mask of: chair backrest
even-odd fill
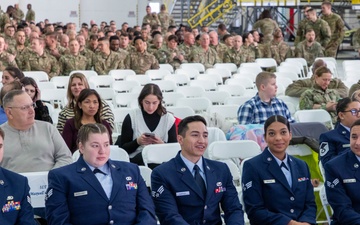
[[[276,78],[276,83],[279,85],[280,84],[284,86],[284,88],[288,87],[289,85],[293,83],[293,82],[290,78],[284,77],[278,77],[280,78]]]
[[[228,85],[227,84],[223,85],[219,85],[218,88],[219,91],[226,91],[233,97],[240,96],[244,95],[246,89],[245,88],[243,85],[236,84],[232,85]]]
[[[67,89],[69,81],[70,76],[54,76],[56,77],[52,77],[50,81],[51,82],[55,84],[56,88],[61,89]]]
[[[231,96],[228,92],[224,91],[208,91],[204,93],[203,97],[205,97],[209,99],[212,103],[214,105],[223,105],[225,104],[225,100],[229,97],[231,97]]]
[[[301,68],[300,68],[296,66],[290,66],[285,64],[285,65],[278,66],[277,68],[277,72],[285,72],[285,73],[289,72],[293,73],[296,72],[299,78],[300,77],[302,76],[302,72]]]
[[[139,82],[142,86],[146,85],[146,84],[151,82],[151,79],[149,75],[130,75],[126,77],[125,80],[134,80]]]
[[[242,79],[240,78],[245,77],[251,79],[254,84],[256,82],[256,78],[258,74],[259,73],[245,72],[241,72],[239,73],[233,74],[232,78],[238,78]]]
[[[204,154],[205,159],[206,158],[209,158],[209,154],[208,151],[210,144],[216,141],[226,141],[226,137],[225,134],[220,128],[216,127],[207,127],[208,133],[208,146]]]
[[[240,68],[246,67],[247,68],[256,68],[258,72],[259,73],[263,71],[261,68],[261,67],[258,63],[254,62],[250,62],[246,63],[241,63],[239,68],[238,70],[239,72]]]
[[[201,87],[206,91],[212,91],[217,89],[217,85],[215,81],[211,79],[207,79],[209,80],[191,80],[190,82],[190,86],[194,86]]]
[[[203,64],[199,63],[185,63],[181,64],[180,68],[183,69],[191,69],[196,70],[200,73],[204,73],[205,72],[205,68]]]
[[[223,84],[223,78],[219,73],[211,72],[213,73],[200,74],[197,78],[197,80],[210,80],[215,81],[216,85]]]
[[[209,149],[209,158],[215,160],[222,160],[227,159],[238,158],[243,159],[253,157],[261,153],[261,149],[259,145],[254,141],[250,140],[239,140],[235,141],[216,141],[210,144]]]
[[[299,79],[299,78],[297,73],[288,71],[289,72],[275,72],[276,77],[277,75],[277,79],[280,78],[288,78],[292,80],[293,81],[295,81]]]
[[[224,69],[216,68],[210,68],[206,70],[205,73],[206,74],[217,74],[221,76],[219,77],[226,78],[230,78],[232,73],[231,72],[230,70],[226,69],[222,68]]]
[[[203,87],[195,86],[181,86],[177,88],[176,92],[181,93],[186,97],[188,98],[199,97],[203,96],[203,94],[205,91]]]
[[[160,144],[148,145],[144,147],[142,151],[142,155],[145,166],[149,167],[148,166],[149,163],[160,164],[164,162],[166,162],[175,157],[178,152],[181,148],[179,143],[167,143],[165,144]]]
[[[56,89],[56,87],[55,83],[51,82],[38,82],[37,84],[39,89],[41,90],[39,91],[42,91],[46,89]]]
[[[66,103],[66,89],[44,89],[46,90],[42,90],[41,96],[43,101],[49,101],[54,107],[56,103],[57,105],[58,103],[58,107],[63,108],[61,107],[65,107]]]
[[[219,69],[225,69],[231,72],[231,73],[235,73],[237,71],[237,67],[236,64],[232,63],[216,63],[214,66],[214,68]]]
[[[105,87],[110,88],[108,87],[112,88],[112,86],[115,81],[113,77],[109,75],[103,75],[99,76],[93,76],[88,79],[88,81],[94,83],[97,88]]]
[[[168,70],[164,70],[160,69],[158,70],[147,70],[145,73],[145,75],[149,75],[152,81],[153,80],[162,80],[165,75],[169,75],[172,73]]]
[[[293,97],[282,95],[284,96],[280,96],[276,98],[283,100],[285,102],[292,102],[296,107],[297,108],[298,108],[300,99],[299,97]]]
[[[225,100],[225,104],[228,105],[236,105],[240,106],[242,105],[252,97],[250,96],[240,96],[236,97],[230,97]]]
[[[135,87],[139,87],[141,86],[139,82],[134,80],[125,80],[121,81],[115,81],[113,84],[113,88],[116,92],[120,93],[125,92],[131,92],[131,90]]]
[[[121,127],[123,122],[125,118],[132,110],[133,109],[127,108],[116,108],[112,110],[112,111],[114,115],[114,122],[115,126],[114,128],[114,132],[120,133],[121,131]]]
[[[168,75],[165,75],[163,79],[166,80],[170,80],[176,83],[176,85],[181,86],[185,85],[189,85],[190,81],[190,79],[188,75],[184,74],[172,74]]]
[[[157,84],[162,92],[175,92],[177,88],[177,86],[175,82],[171,80],[154,80],[150,82],[156,84]]]
[[[164,104],[166,107],[169,106],[175,106],[176,103],[178,99],[182,98],[186,98],[185,97],[182,93],[174,92],[167,92],[163,93],[163,100]]]
[[[334,128],[332,123],[332,119],[329,113],[326,111],[322,109],[313,109],[311,110],[299,110],[295,112],[294,116],[296,121],[301,122],[318,122],[330,124],[332,129]]]
[[[237,117],[237,112],[239,108],[239,105],[232,104],[234,105],[214,105],[208,108],[208,115],[217,114],[219,115],[226,120],[236,119]]]
[[[245,87],[247,89],[254,89],[254,83],[250,78],[246,77],[238,77],[234,78],[228,79],[225,81],[225,84],[232,85],[241,85]]]
[[[151,188],[151,175],[152,171],[149,167],[143,166],[139,166],[140,173],[144,180],[147,187],[150,188]]]
[[[116,94],[115,100],[116,106],[114,107],[125,107],[130,108],[130,105],[132,101],[137,99],[138,95],[137,93],[120,93]]]
[[[98,76],[97,72],[93,70],[76,70],[71,72],[70,72],[69,76],[70,76],[75,73],[82,73],[87,79],[88,81],[90,77],[94,76]]]
[[[136,75],[135,71],[128,69],[122,69],[118,70],[111,70],[109,71],[109,75],[113,77],[115,81],[125,80],[126,76],[132,75]]]
[[[176,102],[176,106],[188,106],[194,110],[196,112],[194,113],[200,114],[206,111],[212,104],[210,100],[204,97],[198,97],[196,98],[181,98]]]
[[[43,71],[24,71],[24,76],[33,78],[36,82],[44,82],[49,81],[49,77],[47,73]]]
[[[260,65],[260,67],[264,68],[273,67],[277,67],[277,61],[276,63],[275,59],[271,58],[257,58],[255,61],[256,63]]]
[[[43,171],[41,172],[33,172],[19,173],[22,175],[26,177],[27,177],[30,190],[31,204],[33,208],[44,208],[45,206],[45,193],[47,189],[48,185],[48,171]]]
[[[177,69],[175,72],[175,74],[184,74],[188,76],[190,80],[191,79],[196,79],[196,77],[201,73],[197,70],[192,68],[183,68],[181,69]]]
[[[114,89],[112,88],[95,88],[95,89],[99,94],[101,98],[105,100],[109,100],[113,101],[113,99],[114,99],[116,95]]]
[[[174,69],[172,65],[168,64],[159,64],[160,71],[161,70],[168,70],[172,75],[174,73]]]
[[[186,117],[195,115],[195,112],[191,107],[187,106],[171,106],[166,108],[168,112],[172,113],[175,117],[182,119]]]

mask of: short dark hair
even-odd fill
[[[109,40],[110,43],[112,40],[120,40],[120,38],[116,35],[112,36],[111,36]]]
[[[171,40],[176,40],[174,41],[178,42],[178,37],[175,35],[170,35],[168,38],[168,42],[173,41]]]
[[[78,145],[80,141],[83,144],[87,141],[91,133],[94,134],[100,134],[107,133],[109,137],[110,138],[111,138],[109,134],[108,129],[103,124],[99,123],[91,124],[91,123],[89,124],[85,124],[81,126],[78,132],[77,141],[77,145]]]
[[[206,127],[207,125],[206,121],[202,116],[196,115],[192,116],[189,116],[181,120],[181,121],[178,126],[178,134],[182,136],[183,137],[185,137],[186,132],[188,129],[188,124],[194,122],[202,122]]]
[[[344,112],[348,106],[352,101],[351,98],[347,97],[344,98],[339,100],[336,106],[336,110],[337,116],[340,112]],[[338,116],[337,117],[337,121],[340,122],[341,120],[339,116]]]
[[[136,36],[133,41],[134,43],[138,40],[140,39],[144,42],[145,42],[143,38],[140,36]]]
[[[284,117],[280,115],[272,115],[274,116],[270,116],[265,122],[264,127],[264,136],[266,137],[267,132],[268,128],[272,123],[277,122],[283,123],[288,129],[289,132],[290,130],[290,124],[288,120]]]
[[[353,127],[358,126],[360,125],[360,119],[359,119],[355,121],[352,125],[350,129],[350,131],[351,131]]]
[[[224,35],[222,40],[225,42],[226,40],[227,39],[233,36],[229,34],[225,34],[227,35]]]
[[[17,68],[12,66],[7,66],[9,67],[6,67],[4,71],[7,71],[14,79],[18,78],[16,79],[20,80],[25,77],[23,73],[20,69]]]
[[[220,23],[217,28],[222,31],[225,31],[227,29],[225,24],[221,23]]]
[[[314,73],[316,75],[314,76],[321,77],[324,73],[328,73],[332,74],[331,70],[325,66],[320,66],[322,67],[317,68]]]

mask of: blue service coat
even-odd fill
[[[316,205],[308,167],[305,162],[288,155],[288,165],[289,163],[292,179],[292,188],[288,183],[284,174],[274,158],[267,148],[262,152],[264,153],[244,162],[242,177],[243,194],[245,209],[251,224],[254,225],[286,225],[292,220],[300,222],[306,222],[312,224],[316,224]]]
[[[346,152],[350,151],[350,132],[341,125],[339,124],[335,129],[321,134],[319,140],[320,145],[319,148],[320,148],[319,153],[320,159],[323,165],[330,160],[335,157]]]
[[[154,169],[151,176],[152,195],[156,208],[156,212],[161,224],[168,225],[196,225],[200,224],[211,225],[222,225],[219,203],[225,215],[224,217],[226,224],[237,225],[243,225],[244,223],[242,207],[239,201],[238,194],[233,184],[231,173],[226,164],[210,160],[203,158],[203,164],[206,178],[207,192],[205,199],[196,183],[192,174],[188,169],[178,153],[176,157]]]
[[[29,187],[28,182],[26,177],[0,167],[0,204],[1,202],[0,223],[2,225],[35,225],[33,209],[30,203]]]
[[[360,163],[353,152],[350,151],[337,157],[330,161],[326,164],[324,166],[326,178],[325,188],[326,188],[327,199],[334,211],[333,218],[333,224],[350,225],[355,225],[360,224],[360,196],[359,192],[360,188],[360,169],[359,167]]]
[[[111,173],[113,184],[110,200],[107,197],[99,181],[85,162],[81,156],[75,163],[56,169],[50,171],[48,177],[49,184],[46,195],[46,217],[49,225],[71,225],[99,225],[112,224],[131,225],[135,224],[140,225],[156,225],[155,212],[154,205],[151,198],[144,181],[140,174],[139,168],[134,164],[123,162],[109,160],[108,162]],[[137,184],[137,189],[132,188],[129,191],[126,185],[131,182]]]

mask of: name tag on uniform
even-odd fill
[[[188,191],[184,191],[182,192],[176,192],[176,196],[185,196],[190,195],[190,192]]]
[[[350,147],[350,144],[343,144],[342,146],[343,148],[347,148]]]
[[[268,184],[275,183],[275,179],[271,179],[267,180],[263,180],[264,184]]]
[[[88,194],[88,192],[86,191],[82,191],[80,192],[76,192],[74,193],[74,197],[83,196]]]
[[[344,178],[343,183],[355,183],[356,181],[356,179],[352,178],[354,179],[345,179]]]

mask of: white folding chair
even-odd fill
[[[114,132],[118,133],[119,136],[121,132],[121,130],[122,124],[125,118],[132,110],[133,109],[127,108],[116,108],[113,110],[112,111],[114,115]]]
[[[240,106],[242,105],[252,97],[250,96],[240,96],[238,97],[230,97],[225,100],[225,105],[236,105]]]
[[[75,73],[80,73],[84,75],[87,79],[88,81],[89,79],[89,78],[94,76],[98,76],[97,72],[93,70],[76,70],[71,72],[70,72],[69,76],[70,76]]]
[[[251,70],[255,71],[255,68],[258,73],[259,73],[263,71],[261,68],[261,67],[258,63],[254,62],[249,62],[247,63],[241,63],[239,68],[238,71],[238,73],[240,69],[245,68],[254,68]]]
[[[113,90],[114,88],[115,92],[120,93],[127,92],[131,92],[131,90],[135,87],[139,87],[141,86],[139,82],[134,80],[124,80],[122,81],[115,81],[113,84]]]
[[[115,97],[115,102],[116,106],[115,107],[119,108],[121,107],[130,108],[131,106],[132,101],[137,100],[138,94],[136,93],[117,93]]]
[[[37,85],[41,92],[42,91],[46,89],[56,89],[56,87],[54,83],[52,82],[38,82]]]
[[[168,64],[159,64],[160,71],[161,70],[168,70],[172,75],[174,73],[174,69],[172,65]]]
[[[296,72],[292,72],[288,71],[290,72],[275,72],[275,73],[277,79],[280,78],[288,78],[292,80],[293,81],[295,81],[299,79],[298,74],[294,73]]]
[[[239,108],[239,105],[214,105],[210,107],[209,107],[207,111],[208,115],[208,122],[209,126],[214,126],[218,127],[225,132],[226,132],[233,126],[238,124],[237,115],[238,117],[237,112]]]
[[[102,99],[106,100],[113,101],[116,95],[115,90],[112,88],[95,88],[95,89],[98,93]]]
[[[24,71],[24,76],[33,78],[33,79],[38,82],[42,82],[46,81],[45,82],[49,81],[49,77],[47,73],[43,71]]]
[[[142,153],[144,164],[147,168],[149,163],[160,164],[164,162],[166,162],[175,157],[180,150],[181,148],[179,143],[167,143],[165,144],[161,144],[147,145],[143,148]]]
[[[279,87],[279,85],[283,85],[284,88],[288,87],[289,85],[293,83],[293,80],[289,79],[291,78],[283,77],[277,77],[276,79],[276,83]]]
[[[190,81],[190,79],[188,75],[184,74],[172,74],[168,75],[165,75],[163,79],[166,80],[170,80],[176,83],[176,85],[181,86],[185,85],[189,85]]]
[[[132,88],[130,92],[130,93],[134,93],[138,95],[140,94],[144,86],[136,86]]]
[[[223,83],[223,78],[220,74],[214,73],[207,73],[205,74],[200,74],[197,78],[197,80],[211,80],[215,82],[215,84],[220,85],[224,84]]]
[[[183,69],[191,69],[196,70],[200,73],[204,73],[205,72],[205,68],[203,64],[199,63],[184,63],[180,65],[180,68]]]
[[[190,80],[191,79],[196,79],[196,77],[201,73],[198,70],[189,68],[183,68],[181,69],[177,69],[175,72],[175,74],[184,74],[188,76]]]
[[[195,112],[191,107],[187,106],[169,106],[171,107],[167,107],[167,111],[171,113],[176,117],[182,119],[186,117],[195,115]]]
[[[300,77],[299,75],[298,78],[301,77],[305,77],[306,72],[305,71],[303,66],[302,63],[301,63],[297,61],[290,61],[292,62],[287,61],[287,62],[286,61],[282,62],[281,62],[280,66],[294,67],[298,68],[296,69],[301,71]]]
[[[223,105],[225,104],[225,100],[229,97],[231,97],[231,96],[228,92],[224,91],[208,91],[204,93],[203,97],[205,97],[209,99],[212,103],[212,105]]]
[[[201,97],[205,91],[203,87],[197,86],[181,86],[176,89],[176,92],[183,94],[186,98]]]
[[[211,79],[207,79],[209,80],[191,80],[190,82],[190,86],[194,86],[201,87],[206,91],[213,91],[217,89],[217,85],[215,81]]]
[[[339,77],[338,74],[337,70],[336,63],[334,63],[331,61],[327,61],[326,64],[327,64],[327,68],[329,68],[332,73],[334,77]]]
[[[67,89],[69,81],[70,76],[54,76],[56,77],[52,77],[50,81],[51,82],[55,84],[56,88],[61,89]]]
[[[125,80],[134,80],[139,82],[141,86],[142,85],[143,86],[147,84],[147,83],[151,83],[151,79],[149,75],[130,75],[126,77]]]
[[[158,69],[160,70],[148,70],[145,72],[145,76],[146,75],[150,76],[151,80],[162,80],[165,75],[170,75],[171,73],[170,71],[166,70]]]
[[[242,79],[240,78],[245,77],[251,79],[253,83],[255,83],[257,75],[259,74],[256,73],[246,72],[243,72],[239,73],[233,74],[232,78],[237,79],[235,78],[239,78]]]
[[[191,108],[196,112],[194,113],[200,114],[206,111],[212,104],[210,100],[204,97],[197,97],[195,98],[181,98],[176,102],[176,106],[187,106]]]
[[[329,207],[331,210],[331,207],[329,203],[328,202],[325,189],[325,185],[321,186],[319,193],[321,203],[326,216],[326,220],[328,221],[325,221],[329,224],[331,224],[332,218],[331,220],[331,216],[332,212],[330,215]]]
[[[295,112],[294,116],[296,121],[301,122],[322,122],[320,123],[330,124],[332,130],[334,127],[332,123],[332,119],[330,115],[326,110],[320,109],[313,109],[311,110],[299,110]]]
[[[260,65],[261,68],[264,68],[277,67],[277,61],[276,63],[275,59],[271,58],[257,58],[255,61],[256,63]]]
[[[135,71],[134,71],[130,69],[120,69],[118,70],[111,70],[109,71],[109,75],[113,77],[115,81],[125,80],[126,76],[132,75],[136,75]]]
[[[236,64],[232,63],[216,63],[214,66],[215,69],[225,69],[231,72],[232,73],[236,73],[237,69],[237,68]]]
[[[278,66],[277,68],[277,72],[294,73],[294,72],[299,76],[297,77],[302,77],[302,69],[296,66],[290,66],[285,64],[285,65]]]
[[[107,87],[108,88],[112,88],[113,84],[115,81],[113,77],[109,75],[102,75],[100,76],[93,76],[88,79],[88,81],[93,83],[94,84],[96,88],[103,88]]]
[[[232,97],[240,96],[244,95],[246,89],[245,88],[243,85],[230,85],[224,84],[226,85],[219,85],[218,87],[218,91],[227,91],[231,96]]]
[[[284,61],[287,62],[297,62],[301,64],[306,73],[305,75],[304,73],[304,78],[307,73],[308,75],[309,69],[307,63],[307,61],[303,58],[288,58]]]
[[[256,77],[261,71],[262,73],[262,70],[260,66],[255,63],[255,65],[253,66],[240,66],[236,73],[239,74],[240,74],[244,73],[249,74],[249,73]],[[242,65],[245,63],[241,64]]]
[[[296,97],[292,97],[283,95],[282,96],[278,96],[277,98],[283,100],[285,102],[289,102],[293,103],[296,107],[298,109],[300,98]]]
[[[153,83],[159,86],[160,90],[163,92],[175,92],[177,88],[177,86],[175,82],[170,80],[154,80],[150,82]]]
[[[253,81],[249,78],[245,77],[239,77],[235,78],[227,79],[225,82],[225,84],[232,85],[241,85],[245,87],[247,89],[254,89],[254,85]]]
[[[151,175],[152,171],[149,167],[143,166],[138,166],[140,171],[140,173],[144,180],[146,185],[150,190],[151,188]]]
[[[163,93],[163,100],[164,104],[166,107],[171,106],[175,106],[176,103],[178,99],[182,98],[186,98],[185,97],[182,93],[174,92],[167,92]]]
[[[47,189],[48,185],[48,171],[42,171],[40,172],[31,172],[19,173],[22,175],[26,177],[27,177],[30,190],[31,204],[33,208],[44,208],[45,206],[45,193]]]
[[[55,104],[58,104],[58,107],[61,108],[65,107],[66,103],[66,91],[68,90],[62,89],[44,89],[46,90],[42,90],[41,96],[43,101],[47,101],[50,102],[55,108]]]
[[[297,107],[291,102],[285,102],[284,100],[284,102],[287,106],[292,116],[293,115],[294,115],[297,110]]]
[[[231,72],[230,70],[222,68],[223,69],[219,68],[210,68],[205,71],[205,74],[215,74],[220,75],[221,78],[230,78],[232,73]]]

